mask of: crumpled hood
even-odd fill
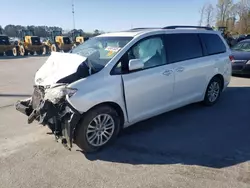
[[[35,78],[35,84],[38,85],[42,85],[42,86],[55,84],[57,81],[72,74],[76,72],[80,64],[86,60],[86,57],[85,57],[75,54],[68,53],[52,52],[50,56],[47,60],[37,72],[36,71]]]

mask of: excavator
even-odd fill
[[[69,37],[67,36],[63,36],[61,30],[51,30],[53,31],[49,31],[49,35],[50,35],[49,39],[44,43],[47,47],[49,51],[54,52],[69,52],[72,48],[73,44]]]
[[[37,55],[43,55],[47,53],[46,48],[46,46],[41,42],[40,37],[36,36],[34,36],[34,31],[30,29],[22,29],[18,31],[18,35],[20,39],[18,42],[17,46],[18,52],[21,56],[25,56],[29,54],[33,56],[36,51]]]
[[[3,56],[4,54],[8,56],[16,56],[18,55],[16,45],[12,42],[10,40],[8,36],[3,34],[3,30],[4,29],[0,28],[0,56]]]

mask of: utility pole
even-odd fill
[[[74,12],[75,14],[74,9],[74,0],[72,0],[72,8],[73,22],[73,29],[75,29],[75,19]]]

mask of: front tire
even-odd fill
[[[16,47],[15,46],[12,50],[13,56],[17,57],[16,56],[18,55],[18,51]]]
[[[112,142],[117,136],[120,130],[120,119],[118,114],[112,107],[108,106],[104,105],[106,106],[101,106],[94,108],[85,114],[84,118],[83,119],[76,130],[75,137],[75,142],[83,151],[87,153],[94,152],[98,150]]]
[[[51,51],[53,52],[57,52],[58,51],[56,45],[54,43],[51,47]]]
[[[22,45],[20,46],[19,47],[19,53],[21,56],[25,56],[26,52],[26,51]]]
[[[221,79],[217,78],[219,77],[216,77],[212,78],[208,85],[205,95],[204,99],[203,104],[207,106],[211,106],[215,104],[219,99],[221,94],[222,88],[222,83]]]

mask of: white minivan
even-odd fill
[[[16,109],[27,115],[29,124],[36,119],[40,124],[47,125],[68,149],[75,143],[85,152],[93,152],[111,142],[122,129],[138,122],[177,108],[193,103],[202,102],[206,105],[211,106],[217,102],[221,93],[230,83],[232,67],[231,63],[233,59],[230,49],[220,33],[206,27],[184,26],[172,26],[163,28],[141,28],[120,32],[103,34],[92,38],[67,53],[53,52],[43,66],[36,73],[33,97],[16,102]]]

